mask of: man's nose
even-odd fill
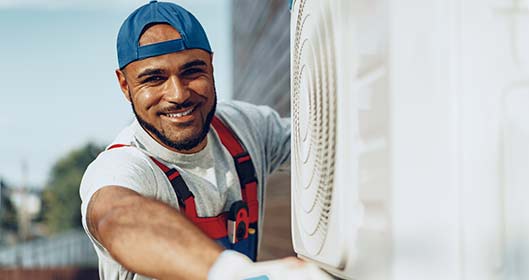
[[[178,77],[172,76],[169,80],[167,84],[167,87],[164,94],[164,97],[168,102],[182,104],[189,99],[190,95],[189,89],[187,87]]]

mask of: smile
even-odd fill
[[[198,107],[199,105],[195,104],[195,105],[189,108],[184,109],[185,111],[180,110],[176,111],[172,111],[161,113],[161,116],[167,120],[171,122],[177,123],[181,124],[186,123],[193,121],[196,117],[194,113]]]
[[[183,112],[176,113],[172,113],[164,114],[166,116],[172,118],[180,118],[189,115],[194,111],[195,107],[193,107],[188,110]]]

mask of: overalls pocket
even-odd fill
[[[248,238],[241,240],[233,245],[233,250],[235,250],[239,252],[244,254],[254,261],[256,261],[257,253],[257,234],[255,229],[250,228],[249,231]]]

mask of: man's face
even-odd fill
[[[215,111],[216,98],[213,75],[212,56],[208,52],[198,49],[191,49],[149,58],[133,62],[125,67],[124,71],[116,71],[121,88],[131,103],[135,114],[140,123],[154,139],[168,148],[183,153],[192,153],[202,150],[206,144],[206,137],[210,123]],[[152,26],[145,31],[140,39],[140,45],[144,45],[181,38],[176,30],[167,24],[158,24]]]

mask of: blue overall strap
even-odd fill
[[[257,190],[257,178],[255,168],[249,154],[231,129],[219,118],[215,116],[212,121],[212,125],[219,136],[221,142],[233,158],[241,186],[241,193],[243,200],[248,204],[249,220],[248,231],[252,231],[248,238],[242,240],[232,245],[232,249],[236,250],[246,255],[255,261],[257,254],[258,226],[259,214],[259,204]],[[226,246],[225,242],[221,241],[222,244]]]

